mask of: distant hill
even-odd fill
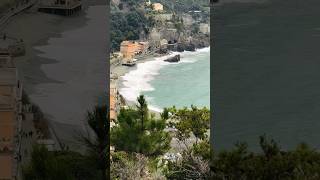
[[[204,10],[204,7],[209,7],[210,5],[210,0],[151,0],[151,3],[155,3],[158,2],[164,5],[165,10],[170,11],[174,10],[176,12],[186,12],[192,10]],[[111,6],[112,6],[114,10],[119,9],[119,6],[123,7],[138,7],[144,5],[145,1],[146,0],[112,0],[111,2]]]

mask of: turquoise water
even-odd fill
[[[138,64],[137,69],[129,72],[123,78],[123,83],[124,87],[119,91],[127,100],[134,100],[140,94],[144,94],[148,100],[150,109],[159,111],[165,107],[170,107],[174,105],[177,107],[182,107],[186,106],[190,107],[191,104],[202,107],[205,106],[209,108],[210,102],[210,48],[206,48],[193,52],[186,52],[180,53],[181,57],[181,61],[178,63],[170,63],[162,61],[167,57],[157,58],[156,60]]]

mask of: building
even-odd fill
[[[200,23],[199,27],[199,31],[204,34],[210,34],[210,25],[205,23]]]
[[[123,56],[124,59],[132,59],[135,54],[135,53],[137,50],[137,48],[136,43],[128,41],[123,41],[120,45],[120,52]]]
[[[159,11],[159,12],[163,11],[163,5],[160,3],[153,3],[152,5],[152,9],[155,11]]]
[[[160,47],[161,34],[160,33],[156,28],[153,28],[149,34],[149,38],[150,46],[152,49],[156,49]]]
[[[18,172],[19,151],[20,152],[19,146],[20,138],[19,134],[21,127],[22,115],[21,117],[22,107],[21,101],[22,93],[22,88],[21,84],[18,79],[17,71],[11,58],[8,51],[3,51],[3,49],[0,53],[0,168],[0,179],[5,179],[7,180],[16,179]]]
[[[117,119],[117,115],[119,110],[119,95],[115,84],[114,83],[113,81],[111,84],[110,82],[110,112],[109,110],[110,114],[109,116],[110,120],[110,127],[112,127],[114,126]]]
[[[147,42],[143,42],[127,41],[123,41],[120,45],[120,52],[125,60],[129,60],[133,59],[134,56],[138,54],[146,53],[148,51],[149,43]]]
[[[79,4],[81,2],[78,0],[41,0],[40,5],[41,6],[59,7],[66,7],[66,8],[75,6]]]
[[[149,0],[148,0],[144,3],[148,6],[150,6],[151,5],[151,1]]]
[[[163,49],[167,49],[168,41],[166,39],[162,39],[160,42],[160,48]]]
[[[144,42],[140,41],[142,42],[138,42],[138,49],[137,53],[141,53],[144,54],[148,52],[149,44],[148,42]]]
[[[69,16],[81,10],[82,6],[82,4],[80,0],[41,0],[38,11],[47,13],[56,14],[62,15]]]

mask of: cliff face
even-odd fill
[[[207,0],[198,1],[190,0],[178,0],[176,4],[169,4],[173,2],[169,0],[159,0],[158,2],[163,3],[165,9],[161,12],[156,12],[154,11],[142,1],[118,0],[112,0],[111,21],[111,42],[113,50],[119,50],[119,44],[124,40],[141,40],[143,41],[148,40],[152,48],[159,48],[161,44],[161,40],[165,40],[169,42],[176,42],[180,44],[178,49],[191,49],[203,47],[209,45],[209,32],[204,32],[201,25],[205,24],[209,27],[209,19],[210,15],[209,8],[209,1]]]
[[[172,50],[180,51],[187,50],[194,50],[195,48],[199,48],[206,47],[210,45],[210,27],[209,18],[206,12],[190,12],[178,14],[174,13],[170,14],[158,14],[152,15],[149,17],[155,19],[155,23],[153,28],[149,36],[149,40],[153,42],[159,41],[165,39],[170,44],[176,44],[175,48],[171,49]]]

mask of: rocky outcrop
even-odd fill
[[[180,60],[180,55],[176,55],[173,57],[171,57],[163,61],[170,62],[179,62]]]
[[[174,51],[180,52],[187,51],[195,51],[197,49],[206,47],[210,46],[209,37],[207,40],[203,39],[195,39],[191,42],[186,42],[178,43],[175,49],[172,50]]]

